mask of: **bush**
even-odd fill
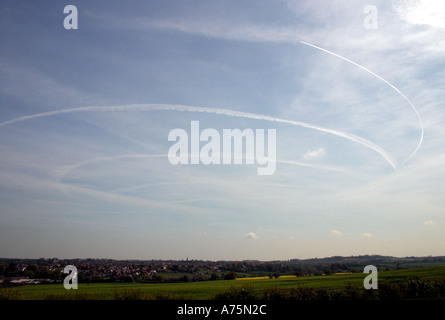
[[[0,300],[18,300],[22,299],[22,296],[20,292],[17,288],[10,288],[0,287]]]
[[[188,298],[185,296],[177,296],[176,294],[172,294],[168,292],[158,292],[148,297],[147,298],[147,299],[152,300],[184,300]]]
[[[179,280],[181,282],[188,282],[189,281],[189,277],[187,275],[183,275]]]
[[[146,298],[145,294],[142,293],[141,290],[137,289],[126,289],[122,290],[116,290],[114,293],[114,300],[145,300]]]
[[[412,279],[405,282],[384,283],[379,286],[378,292],[380,300],[389,300],[412,299],[445,299],[445,279],[428,280],[426,279]]]
[[[73,293],[71,289],[70,292],[69,292],[62,294],[48,294],[42,299],[45,300],[101,300],[103,297],[93,294],[89,294],[85,292],[79,292],[75,289]]]
[[[257,300],[259,298],[255,292],[255,291],[252,286],[248,285],[244,285],[242,286],[231,286],[226,290],[222,292],[215,295],[215,299],[218,300]]]
[[[404,282],[380,283],[378,290],[368,290],[348,284],[344,287],[340,289],[316,288],[318,289],[303,286],[289,289],[278,288],[264,289],[258,299],[267,300],[389,300],[424,299],[445,299],[445,278],[438,280],[411,280]]]
[[[273,288],[267,289],[262,292],[261,299],[264,300],[274,301],[279,300],[297,300],[301,301],[303,300],[307,301],[312,300],[332,300],[331,295],[332,291],[324,289],[317,289],[311,288],[304,286],[293,288],[288,289],[278,288]]]
[[[232,271],[228,272],[224,277],[224,280],[233,280],[237,278],[237,276],[236,272]]]

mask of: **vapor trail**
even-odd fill
[[[418,118],[420,126],[421,131],[421,135],[418,143],[415,149],[401,165],[403,166],[406,162],[410,160],[418,151],[423,141],[424,135],[424,130],[422,120],[418,111],[411,101],[408,98],[408,97],[392,84],[377,74],[363,66],[353,61],[333,52],[315,45],[308,43],[309,42],[299,41],[303,44],[314,48],[332,55],[348,62],[358,67],[374,76],[382,81],[391,87],[407,101],[416,114]]]
[[[63,176],[75,169],[86,165],[108,161],[124,159],[133,159],[156,158],[162,158],[168,156],[165,154],[125,154],[127,155],[122,155],[103,157],[91,159],[83,161],[77,163],[72,165],[59,168],[57,173],[57,177],[59,182]]]
[[[373,150],[382,156],[394,169],[397,168],[397,163],[384,149],[368,140],[353,134],[317,126],[308,123],[297,121],[278,118],[265,115],[242,112],[225,109],[178,105],[158,104],[138,104],[134,105],[108,106],[90,106],[64,109],[24,116],[13,119],[0,123],[0,127],[22,121],[43,117],[64,114],[81,112],[104,111],[124,111],[128,110],[151,111],[158,110],[169,111],[194,112],[209,113],[244,118],[283,123],[315,130],[338,136],[362,145]]]

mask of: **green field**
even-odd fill
[[[35,285],[27,285],[6,289],[16,293],[15,299],[37,300],[46,299],[63,299],[67,298],[84,299],[141,299],[182,299],[203,300],[214,299],[216,294],[233,290],[244,288],[258,292],[278,288],[284,290],[302,288],[333,290],[340,290],[346,288],[355,288],[363,291],[363,281],[367,274],[356,273],[350,274],[320,276],[288,277],[273,279],[229,280],[205,281],[198,282],[145,284],[131,283],[92,283],[88,284],[78,283],[78,290],[65,290],[63,284]],[[445,267],[431,267],[427,268],[411,269],[389,271],[379,271],[378,276],[379,289],[386,284],[403,284],[413,280],[424,281],[440,281],[441,285],[445,282]],[[444,299],[445,297],[438,297]]]

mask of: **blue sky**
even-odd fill
[[[87,257],[129,259],[281,259],[368,254],[403,256],[444,255],[445,128],[444,91],[445,45],[445,6],[437,1],[286,1],[27,1],[2,1],[0,12],[0,257]],[[166,156],[173,143],[167,139],[170,131],[179,127],[189,132],[191,121],[198,120],[202,129],[276,129],[277,166],[274,175],[257,175],[257,165],[172,165]],[[65,5],[76,5],[78,12],[78,29],[66,30],[63,26]],[[377,28],[371,30],[364,25],[366,5],[376,8]]]

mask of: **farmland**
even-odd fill
[[[328,294],[335,292],[340,293],[346,289],[349,294],[372,294],[370,290],[363,290],[363,281],[367,274],[361,273],[353,273],[349,274],[336,274],[316,276],[286,276],[275,278],[259,278],[171,283],[83,283],[79,282],[77,290],[65,290],[61,283],[51,284],[28,285],[16,287],[3,288],[1,295],[6,300],[9,294],[11,299],[39,300],[48,299],[58,300],[63,299],[105,300],[116,299],[120,300],[125,299],[138,300],[142,299],[157,300],[171,300],[176,299],[199,300],[226,299],[243,297],[240,293],[249,298],[266,299],[272,293],[282,298],[287,297],[292,293],[295,299],[296,289],[304,293]],[[413,298],[424,298],[445,299],[445,266],[431,267],[384,271],[379,271],[378,276],[379,289],[373,291],[389,292],[387,288],[392,289],[391,293],[394,297],[395,291],[412,292]]]

